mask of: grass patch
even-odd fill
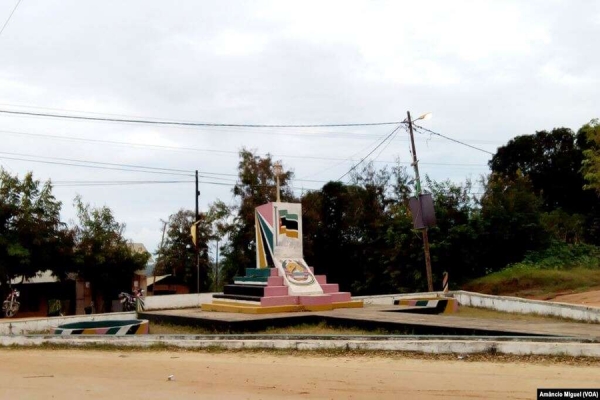
[[[187,326],[177,325],[165,323],[160,323],[150,322],[149,327],[149,334],[164,335],[172,334],[179,335],[201,335],[212,334],[219,333],[212,330],[200,327]]]
[[[497,295],[512,295],[520,297],[552,298],[558,294],[566,292],[582,292],[600,286],[600,269],[593,269],[578,267],[567,269],[549,269],[527,268],[520,266],[513,266],[500,271],[472,281],[463,286],[464,290]]]
[[[460,306],[457,312],[449,316],[453,316],[482,319],[495,319],[515,321],[549,321],[572,322],[587,323],[584,321],[575,321],[571,319],[553,316],[549,316],[536,314],[524,314],[503,312],[499,311],[482,308]],[[594,323],[592,322],[586,322],[589,323]]]
[[[325,322],[321,322],[316,324],[302,324],[285,327],[268,327],[263,330],[252,332],[254,334],[279,335],[377,335],[400,334],[406,334],[406,332],[390,331],[383,329],[377,329],[369,330],[352,327],[341,327],[329,325]],[[238,333],[238,332],[222,332],[197,327],[158,323],[151,322],[150,327],[150,333],[158,335],[178,334],[187,335],[221,334]],[[246,332],[239,332],[240,333],[248,333]]]
[[[464,285],[462,289],[496,295],[513,295],[521,297],[530,297],[546,299],[551,298],[563,292],[580,292],[600,286],[600,247],[584,244],[574,245],[556,242],[544,250],[527,254],[523,261],[509,266],[502,270],[472,281]]]
[[[304,324],[286,327],[271,327],[256,333],[263,334],[299,335],[384,335],[391,334],[391,332],[383,329],[368,330],[352,327],[342,327],[332,326],[323,321],[317,324]]]

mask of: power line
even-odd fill
[[[7,19],[0,30],[0,37],[1,35],[11,19],[14,13],[19,5],[21,1],[22,0],[18,0],[15,6]]]
[[[416,130],[421,130],[429,133],[443,138],[451,141],[468,147],[491,155],[495,154],[484,149],[479,148],[461,141],[457,140],[436,132],[432,131],[428,129],[415,124],[413,124]]]
[[[0,159],[10,159],[20,161],[27,161],[34,162],[57,165],[74,166],[89,168],[135,172],[139,172],[183,176],[195,176],[186,170],[164,168],[125,164],[111,163],[73,159],[41,156],[19,153],[0,152]],[[219,177],[219,176],[238,177],[238,174],[200,171],[200,177],[220,180],[231,183],[235,183],[238,181]],[[316,183],[325,183],[328,181],[304,179],[293,179],[296,181]],[[51,160],[59,160],[57,161],[49,161],[39,160],[35,158]],[[13,156],[30,157],[27,159],[21,158]],[[2,156],[4,154],[9,156]]]
[[[53,184],[54,187],[95,187],[118,186],[145,185],[152,184],[169,184],[192,183],[196,182],[191,180],[189,181],[142,181],[106,182],[98,181],[100,182],[81,182],[77,183]],[[231,187],[234,184],[230,183],[217,182],[205,181],[197,181],[200,183],[205,184],[225,186]]]
[[[129,119],[113,118],[97,117],[81,116],[62,114],[39,113],[31,112],[4,110],[0,110],[0,113],[29,116],[79,120],[94,121],[132,123],[158,125],[188,126],[203,127],[230,127],[253,128],[306,128],[329,127],[346,127],[369,126],[396,125],[402,122],[385,122],[363,123],[344,123],[322,124],[245,124],[219,123],[208,123],[192,122],[157,120],[139,119]]]
[[[377,159],[389,145],[396,137],[397,131],[393,133],[393,135],[388,141],[385,146],[381,149],[377,155],[378,156],[375,156],[373,160],[370,161],[375,162]],[[405,127],[406,129],[406,126]]]
[[[115,170],[133,172],[137,172],[157,174],[167,175],[188,176],[195,176],[192,174],[186,174],[171,172],[166,172],[146,170],[138,170],[129,168],[125,168],[109,167],[97,165],[90,165],[70,163],[65,162],[53,161],[48,161],[32,159],[28,159],[16,157],[4,156],[0,156],[0,159],[7,159],[11,160],[32,162],[45,164],[58,165],[73,166],[78,167],[98,169],[107,170]]]
[[[203,152],[207,153],[239,155],[239,151],[212,149],[163,145],[158,145],[130,142],[83,138],[57,135],[33,133],[18,131],[14,131],[0,130],[0,133],[4,133],[14,135],[18,135],[70,141],[76,141],[133,147],[175,151]],[[328,170],[345,162],[354,162],[354,157],[375,144],[383,137],[379,137],[376,141],[348,158],[315,156],[292,154],[269,154],[274,157],[317,160],[328,161],[342,161],[325,170]],[[446,166],[487,167],[487,164],[444,163],[432,163],[422,162],[421,164]],[[373,160],[377,163],[393,163],[397,161]],[[267,153],[263,153],[259,156],[267,156]],[[411,164],[408,162],[400,162],[404,164]]]
[[[360,151],[353,154],[347,158],[328,158],[332,160],[341,161],[334,164],[307,175],[302,178],[306,178],[329,171],[334,168],[346,162],[354,162],[353,157],[354,157],[366,150],[372,146],[378,143],[381,138],[378,138],[377,140],[365,147],[360,150]]]
[[[29,157],[36,158],[64,161],[80,163],[87,164],[96,164],[101,165],[123,167],[139,169],[144,169],[173,172],[186,173],[186,175],[191,175],[191,171],[187,170],[179,169],[165,168],[135,165],[117,163],[99,162],[98,161],[82,160],[66,158],[45,156],[41,156],[32,154],[17,153],[7,152],[0,152],[0,154],[3,154],[11,156]]]
[[[28,108],[42,110],[46,110],[66,112],[81,114],[90,114],[94,116],[105,117],[122,117],[128,119],[132,119],[149,120],[159,122],[162,118],[157,118],[144,116],[108,113],[104,113],[67,109],[32,106],[17,104],[0,103],[0,106],[5,106],[21,108]],[[299,126],[299,128],[309,128],[313,129],[310,133],[304,132],[290,133],[289,131],[284,133],[279,131],[277,132],[269,132],[259,128],[254,131],[262,134],[289,135],[306,136],[310,134],[329,135],[344,135],[350,137],[358,137],[362,136],[371,138],[372,134],[342,131],[316,131],[310,126]],[[216,128],[220,132],[242,132],[246,133],[252,127],[224,126],[209,126],[205,128]],[[193,121],[186,120],[174,121],[176,122],[193,123]],[[186,128],[184,125],[178,128]],[[295,128],[297,126],[290,126],[291,128]],[[267,128],[271,128],[270,124]],[[222,128],[230,128],[225,130]]]
[[[351,172],[359,165],[368,157],[391,137],[402,125],[403,124],[400,124],[389,134],[372,150],[364,157],[337,180],[340,181],[347,175]]]
[[[193,183],[193,180],[175,180],[171,181],[52,181],[52,186],[55,187],[83,186],[112,186],[135,185],[158,184],[170,184],[189,183]]]
[[[136,185],[159,184],[176,184],[185,183],[187,184],[196,182],[193,180],[169,181],[133,181],[128,181],[52,181],[52,187],[88,187],[125,186]],[[234,183],[215,182],[209,181],[197,181],[203,184],[223,186],[234,187]],[[291,186],[287,186],[294,191],[317,191],[321,189],[301,188]],[[249,185],[253,187],[274,187],[274,185]]]
[[[74,165],[84,167],[96,165],[115,167],[132,168],[130,169],[125,169],[134,172],[149,172],[160,171],[175,172],[175,175],[194,176],[187,170],[155,167],[136,165],[103,162],[83,160],[65,158],[42,156],[20,153],[0,152],[0,155],[5,154],[11,156],[20,156],[25,157],[64,161],[77,163],[81,164],[64,164],[72,166]],[[230,173],[199,171],[200,177],[223,180],[231,182],[237,182],[234,180],[219,177],[217,176],[238,177],[238,174]],[[325,183],[328,181],[304,179],[293,179],[297,181],[320,183]],[[30,162],[34,160],[26,160]],[[5,157],[0,156],[0,159]]]

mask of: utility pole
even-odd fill
[[[216,264],[215,269],[215,285],[214,290],[216,291],[218,290],[219,276],[219,240],[217,237],[216,242]]]
[[[276,161],[274,165],[274,171],[276,178],[276,202],[279,203],[280,201],[280,176],[282,172],[282,166],[280,161]]]
[[[200,194],[199,189],[198,174],[198,170],[196,170],[195,173],[195,222],[197,222],[199,218],[199,198]]]
[[[420,206],[420,196],[422,191],[418,166],[418,162],[414,140],[413,128],[412,123],[411,116],[409,111],[407,111],[407,119],[409,127],[412,151],[413,159],[413,165],[415,172],[415,183],[416,194]],[[432,274],[430,252],[428,235],[427,231],[428,229],[426,225],[422,230],[422,238],[423,238],[427,277],[428,289],[429,292],[433,292]]]
[[[160,220],[163,222],[163,229],[160,247],[160,257],[162,258],[163,255],[162,252],[164,248],[164,240],[166,229],[168,223],[169,222]],[[154,295],[156,284],[156,273],[157,265],[159,261],[158,257],[153,270],[153,289],[152,294]]]
[[[198,177],[198,169],[195,172],[195,221],[194,225],[196,230],[196,239],[197,241],[195,249],[196,251],[196,256],[197,278],[197,293],[200,294],[200,252],[198,238],[198,233],[199,211],[199,197],[200,195]]]

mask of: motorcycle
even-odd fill
[[[132,294],[127,293],[125,292],[121,292],[118,297],[123,306],[123,311],[137,311],[144,310],[145,306],[143,296],[144,292],[143,289],[135,289]]]
[[[5,317],[10,318],[14,316],[18,311],[20,307],[20,302],[16,299],[20,296],[20,292],[16,289],[11,289],[9,294],[6,299],[3,303],[2,308],[3,314],[4,312]]]

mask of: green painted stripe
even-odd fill
[[[117,334],[120,328],[121,327],[112,327],[114,328],[109,328],[106,333],[106,334],[111,335]]]
[[[254,282],[267,282],[268,280],[268,276],[236,276],[235,278],[234,276],[234,281]]]
[[[269,268],[260,268],[262,269],[254,268],[246,268],[246,277],[269,277],[271,272]]]
[[[418,306],[427,306],[429,301],[427,300],[420,300],[418,301],[417,301],[415,305]]]
[[[279,212],[279,216],[280,218],[284,217],[285,219],[290,220],[298,221],[298,214],[292,214],[287,212],[287,210],[280,210]]]
[[[261,229],[263,232],[267,240],[268,244],[268,248],[269,249],[265,248],[265,252],[269,252],[273,251],[274,241],[273,234],[268,225],[266,221],[259,215],[259,221]]]

